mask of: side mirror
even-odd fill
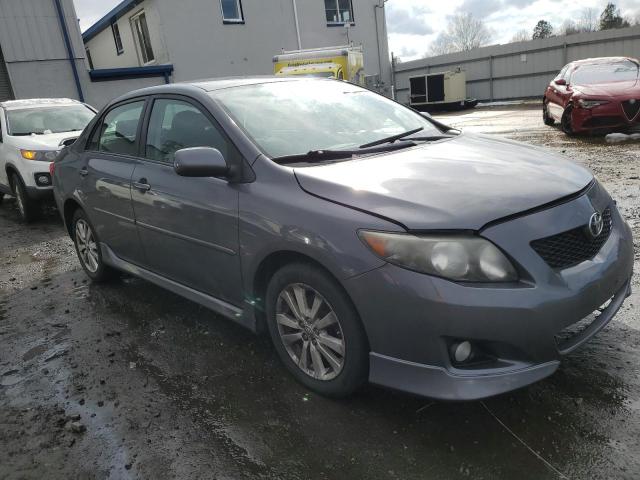
[[[230,168],[221,152],[215,148],[205,147],[196,147],[192,148],[187,148],[179,150],[175,153],[174,164],[174,170],[178,175],[186,177],[227,177],[230,173]]]
[[[566,80],[564,78],[560,78],[560,79],[555,80],[555,84],[561,86],[566,86],[567,84]]]

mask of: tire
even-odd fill
[[[548,109],[548,101],[544,99],[543,104],[543,120],[544,124],[548,126],[552,126],[555,125],[555,121],[553,117],[549,114]]]
[[[573,108],[572,105],[568,105],[563,114],[561,122],[562,129],[564,133],[570,136],[574,135],[572,120],[572,112]]]
[[[20,177],[15,173],[13,173],[11,179],[11,183],[16,200],[16,203],[21,219],[25,223],[29,223],[35,220],[40,212],[39,209],[39,204],[28,196],[26,188]]]
[[[333,278],[320,268],[304,263],[294,263],[283,267],[272,276],[265,297],[268,329],[275,348],[281,360],[289,371],[300,383],[320,395],[337,398],[348,396],[365,383],[368,377],[369,353],[367,338],[355,308],[346,294]],[[291,302],[300,310],[301,303],[296,293],[304,293],[307,315],[299,310],[299,317],[291,306]],[[312,316],[315,297],[321,302],[316,310],[316,314]],[[290,301],[285,300],[288,294]],[[297,321],[302,316],[302,322]]]
[[[2,193],[0,193],[0,204],[2,204],[4,198],[4,194]]]
[[[115,276],[116,272],[110,267],[103,262],[100,243],[94,228],[83,210],[78,208],[73,215],[71,232],[78,258],[83,269],[87,275],[93,282],[100,283],[109,280]]]

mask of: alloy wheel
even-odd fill
[[[75,232],[75,240],[80,258],[86,268],[89,272],[94,273],[98,270],[99,264],[99,258],[96,241],[92,230],[88,223],[82,219],[78,219],[76,223]]]
[[[22,196],[20,192],[16,190],[15,200],[16,198],[16,204],[18,208],[20,215],[24,218],[26,217],[25,210],[25,208]]]
[[[320,380],[327,381],[336,378],[344,368],[345,354],[345,343],[341,324],[331,305],[313,288],[304,284],[298,283],[289,285],[282,290],[278,297],[276,304],[276,321],[279,335],[288,354],[298,368],[311,377]]]

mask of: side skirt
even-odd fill
[[[100,243],[103,261],[110,266],[117,269],[143,279],[199,304],[219,314],[228,318],[256,333],[256,323],[253,315],[248,311],[239,308],[222,300],[186,286],[119,258],[106,244]]]

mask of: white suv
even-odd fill
[[[95,115],[95,111],[92,107],[71,99],[31,99],[0,102],[0,202],[5,194],[14,195],[22,219],[27,223],[36,216],[39,210],[39,201],[52,196],[52,184],[49,166],[62,148],[73,143]]]

